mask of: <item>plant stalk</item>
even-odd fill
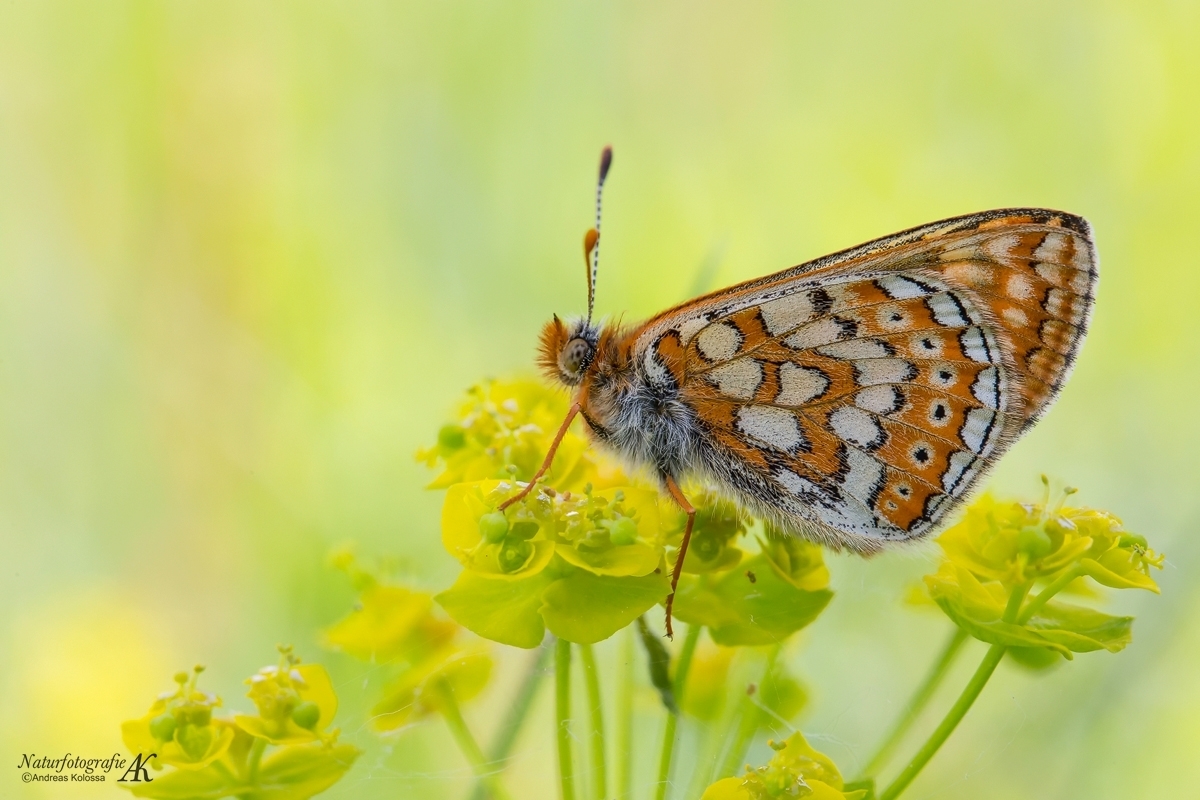
[[[1076,579],[1082,576],[1083,572],[1079,567],[1075,566],[1065,572],[1047,586],[1038,594],[1030,600],[1017,618],[1017,622],[1023,624],[1027,622],[1055,595]]]
[[[863,770],[861,780],[875,776],[886,763],[905,735],[922,712],[943,680],[962,647],[969,637],[962,629],[956,627],[939,656],[922,683],[905,706],[903,712],[873,756],[867,763]]]
[[[619,680],[617,694],[617,740],[616,744],[617,758],[617,798],[628,798],[632,791],[633,757],[633,704],[634,682],[634,640],[635,632],[632,625],[625,629],[621,640]]]
[[[670,778],[675,742],[677,735],[678,713],[668,713],[664,733],[660,756],[657,786],[655,796],[657,800],[665,800],[669,795]],[[689,626],[677,663],[672,688],[677,708],[681,709],[685,684],[690,667],[702,630],[702,626],[693,624]]]
[[[570,719],[571,710],[570,677],[571,643],[558,638],[555,645],[556,708],[556,732],[560,782],[560,800],[574,800],[574,773]]]
[[[507,793],[496,774],[490,771],[490,764],[467,725],[451,688],[443,684],[438,687],[441,713],[456,742],[479,780],[491,794],[494,800],[511,800],[511,796]]]
[[[546,662],[551,650],[549,646],[544,645],[539,647],[518,690],[517,695],[499,728],[495,740],[489,749],[490,762],[496,764],[505,761],[509,756],[544,678]],[[486,789],[483,783],[478,781],[469,800],[486,800]]]
[[[247,764],[246,777],[247,783],[253,786],[257,784],[259,769],[260,765],[265,749],[267,743],[265,739],[256,737],[253,742],[248,755]]]
[[[587,695],[591,727],[590,738],[591,766],[593,782],[593,800],[607,800],[607,764],[605,748],[605,737],[602,702],[599,677],[593,650],[591,644],[583,644],[579,647]]]
[[[1007,651],[1007,645],[992,644],[969,682],[942,721],[905,768],[879,796],[879,800],[895,800],[916,777],[936,753],[961,721],[973,704]],[[1019,615],[1022,603],[1030,588],[1030,582],[1024,582],[1012,590],[1002,619],[1006,622],[1015,622]]]

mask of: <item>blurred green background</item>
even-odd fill
[[[331,667],[341,695],[343,737],[368,751],[329,798],[461,797],[470,773],[436,719],[384,740],[366,729],[366,707],[379,693],[380,671],[318,649],[318,630],[348,611],[352,590],[325,562],[331,546],[353,541],[365,558],[395,556],[414,583],[441,589],[458,570],[437,539],[438,494],[421,489],[431,475],[414,460],[466,386],[483,376],[530,372],[536,331],[551,312],[577,312],[585,302],[579,239],[590,222],[595,161],[601,145],[614,144],[598,310],[639,319],[687,297],[707,261],[723,286],[932,219],[1012,204],[1058,207],[1085,215],[1095,227],[1102,272],[1093,329],[1061,401],[1005,459],[990,483],[1000,492],[1036,496],[1041,471],[1081,487],[1080,502],[1112,510],[1169,556],[1160,596],[1121,597],[1114,607],[1137,616],[1134,644],[1120,655],[1090,654],[1045,676],[1003,667],[957,734],[906,797],[1109,798],[1192,795],[1200,783],[1200,537],[1200,424],[1196,424],[1200,201],[1200,5],[1195,2],[792,3],[5,3],[0,10],[0,632],[0,754],[102,754],[120,748],[119,721],[140,715],[177,669],[207,663],[205,685],[244,710],[242,678],[273,659],[277,641]],[[855,772],[918,679],[949,625],[899,603],[906,586],[936,562],[932,545],[870,560],[831,558],[837,596],[794,658],[814,697],[799,726],[848,772]],[[510,779],[519,797],[553,797],[549,706],[543,696]],[[507,655],[493,690],[467,714],[486,736],[524,659]],[[114,787],[21,787],[10,767],[0,794],[46,797],[116,796]],[[647,697],[643,743],[658,742],[653,697]]]

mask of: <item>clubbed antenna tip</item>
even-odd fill
[[[611,166],[613,153],[611,146],[605,146],[602,152],[599,173],[599,179],[602,183],[606,178],[607,174]]]

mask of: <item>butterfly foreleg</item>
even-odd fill
[[[522,490],[499,505],[498,510],[503,511],[508,507],[521,500],[531,492],[537,483],[549,469],[558,448],[566,434],[574,418],[581,410],[580,402],[574,402],[570,408],[564,420],[556,434],[548,450],[543,463],[531,479]]]
[[[693,529],[696,514],[696,510],[683,493],[672,476],[666,473],[663,477],[666,488],[671,496],[687,515],[686,525],[673,570],[671,579],[670,592],[665,603],[666,617],[665,621],[667,637],[673,639],[672,616],[672,607],[678,581],[680,577]]]

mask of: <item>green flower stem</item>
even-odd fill
[[[574,774],[570,720],[571,706],[570,677],[571,643],[560,638],[555,645],[556,709],[556,728],[561,800],[574,800]]]
[[[726,733],[730,730],[734,712],[733,709],[726,709],[719,720],[701,727],[702,740],[700,748],[701,754],[697,760],[685,797],[690,798],[699,798],[707,786],[712,782],[712,771],[718,763],[727,737]]]
[[[511,797],[504,788],[497,775],[490,771],[491,765],[467,725],[451,688],[440,682],[436,689],[439,697],[439,707],[442,715],[456,742],[479,780],[492,795],[493,800],[511,800]]]
[[[267,743],[265,739],[255,737],[254,741],[250,749],[247,761],[246,778],[247,783],[253,786],[257,784],[258,774],[260,765]]]
[[[752,697],[752,693],[748,691],[741,699],[739,712],[740,718],[736,734],[723,762],[717,777],[721,778],[730,777],[736,774],[743,763],[751,742],[759,727],[760,720],[758,707]],[[780,651],[780,646],[776,645],[769,653],[760,686],[764,683],[770,675]]]
[[[605,737],[602,702],[599,677],[593,650],[590,644],[579,645],[587,695],[591,728],[590,744],[591,748],[591,766],[593,781],[593,800],[607,800],[607,763],[605,749]]]
[[[545,645],[539,647],[505,719],[501,723],[496,739],[490,748],[490,763],[495,764],[505,761],[509,756],[544,678],[546,662],[551,648]],[[486,800],[486,786],[479,780],[471,796],[471,800]]]
[[[628,626],[622,634],[620,654],[620,667],[617,697],[617,738],[616,747],[618,756],[617,773],[617,796],[623,798],[629,797],[632,791],[633,759],[633,704],[634,684],[635,632],[633,626]]]
[[[965,689],[937,728],[904,770],[887,788],[880,796],[880,800],[894,800],[915,778],[957,726],[976,699],[1006,652],[1007,647],[1002,645],[992,645]]]
[[[1073,581],[1084,574],[1080,567],[1076,565],[1065,572],[1047,586],[1028,603],[1017,618],[1019,625],[1027,622],[1055,595],[1061,591]]]
[[[678,722],[678,714],[668,713],[660,756],[658,779],[655,797],[659,800],[665,800],[669,791],[671,769]],[[692,624],[688,628],[677,663],[672,687],[677,708],[681,708],[686,680],[702,629],[702,625]]]
[[[894,800],[912,782],[959,724],[979,695],[1008,649],[1006,645],[992,644],[972,677],[952,707],[929,738],[901,773],[879,796],[879,800]],[[1003,616],[1005,622],[1015,622],[1031,584],[1027,582],[1013,588]]]
[[[922,683],[905,706],[903,713],[896,721],[891,730],[874,755],[867,763],[863,771],[861,780],[875,776],[885,764],[910,728],[925,708],[969,637],[965,631],[956,627],[939,656]]]

